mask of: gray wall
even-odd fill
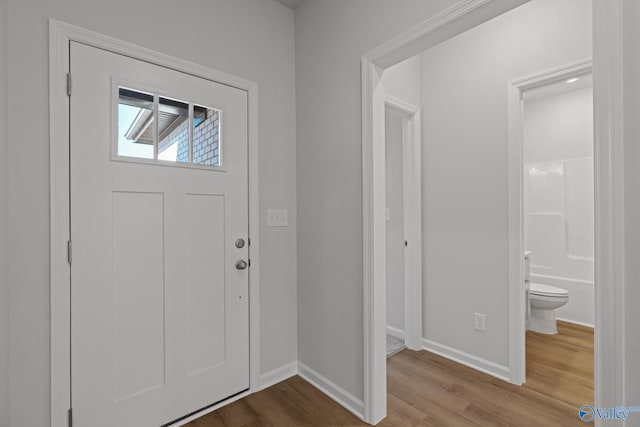
[[[297,359],[296,234],[294,13],[275,2],[260,0],[194,0],[189,3],[145,0],[136,1],[60,0],[8,0],[9,55],[8,59],[9,81],[9,179],[11,187],[9,198],[9,259],[11,343],[11,427],[39,427],[49,425],[50,379],[49,258],[48,46],[48,17],[54,18],[258,82],[259,86],[260,190],[260,210],[264,225],[267,207],[288,208],[290,226],[286,228],[261,228],[261,291],[262,373],[267,372]]]
[[[388,0],[306,0],[296,12],[296,71],[298,220],[298,272],[299,360],[358,398],[363,398],[362,239],[361,88],[360,60],[363,54],[453,5],[456,0],[394,0],[392,6]]]
[[[439,45],[423,54],[422,110],[423,128],[423,216],[424,338],[508,368],[509,330],[508,310],[507,107],[507,86],[509,81],[587,58],[592,57],[591,20],[591,3],[584,0],[535,0]],[[486,313],[486,332],[474,331],[474,312]]]
[[[640,371],[637,364],[640,359],[640,311],[637,304],[640,300],[640,265],[637,261],[640,257],[640,195],[638,191],[640,184],[640,121],[638,117],[640,112],[640,57],[640,3],[636,0],[624,0],[624,58],[625,156],[625,181],[626,271],[625,313],[626,319],[625,343],[626,369],[626,404],[635,406],[640,400]],[[640,414],[635,414],[625,424],[640,427]]]
[[[499,364],[508,365],[507,317],[506,90],[508,80],[591,55],[589,1],[567,0],[554,7],[550,1],[528,6],[533,15],[515,24],[484,25],[445,43],[455,47],[436,46],[423,63],[424,82],[437,77],[436,84],[423,88],[424,99],[454,96],[441,107],[423,105],[424,181],[425,206],[425,333],[428,338]],[[296,11],[296,61],[298,129],[298,257],[299,360],[356,396],[363,397],[362,350],[361,114],[360,59],[364,53],[457,2],[396,1],[391,8],[387,2],[358,0],[344,1],[308,0]],[[487,312],[487,332],[481,335],[473,331],[473,311]],[[453,145],[439,141],[430,149],[428,137],[440,135]],[[461,120],[481,135],[461,134]],[[474,93],[471,102],[461,97],[466,90]],[[442,114],[460,115],[454,124]],[[441,118],[453,132],[447,137]],[[451,274],[451,265],[464,265]],[[551,14],[543,14],[540,8],[551,8]],[[434,296],[439,296],[439,307],[434,307]],[[444,258],[447,264],[435,265]]]
[[[406,103],[414,107],[419,108],[422,102],[421,83],[422,79],[421,60],[420,55],[416,55],[391,67],[384,71],[383,78],[383,83],[386,95],[389,95]]]
[[[9,423],[9,302],[7,267],[7,215],[8,211],[7,204],[8,177],[7,170],[8,165],[7,158],[7,129],[6,125],[7,113],[6,92],[7,94],[6,53],[7,41],[6,0],[0,0],[0,427],[8,427]]]

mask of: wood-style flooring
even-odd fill
[[[526,342],[527,362],[526,387],[564,402],[576,408],[586,404],[594,404],[594,329],[569,323],[558,321],[558,335],[545,335],[527,330]]]
[[[580,426],[585,424],[578,419],[578,407],[593,403],[593,330],[559,322],[559,334],[554,336],[527,332],[527,384],[521,387],[513,385],[428,352],[404,350],[388,359],[388,416],[379,426],[519,426]],[[188,427],[251,426],[365,426],[358,418],[323,394],[301,378],[296,376],[265,390],[233,403],[188,424]]]

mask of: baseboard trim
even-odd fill
[[[556,320],[559,321],[563,322],[577,325],[589,328],[594,329],[594,326],[595,325],[582,322],[557,317]]]
[[[423,339],[423,349],[482,372],[508,382],[510,377],[510,371],[508,367],[484,359],[439,343],[427,339]]]
[[[311,384],[362,420],[364,417],[364,402],[340,387],[325,377],[298,361],[298,375]]]
[[[278,368],[272,370],[260,376],[260,382],[259,389],[263,390],[272,386],[289,378],[298,374],[298,361],[293,361]]]
[[[405,331],[399,329],[388,325],[386,327],[386,332],[387,334],[399,339],[405,340]]]

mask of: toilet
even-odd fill
[[[544,334],[557,334],[556,314],[555,310],[565,305],[569,300],[569,294],[567,290],[552,286],[531,282],[530,287],[529,294],[530,312],[527,323],[527,329]]]

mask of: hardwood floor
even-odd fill
[[[521,387],[510,384],[425,351],[404,350],[388,360],[388,416],[379,426],[522,426],[580,426],[584,424],[578,417],[578,408],[584,404],[593,403],[593,330],[559,323],[559,335],[551,336],[527,332],[527,384]],[[188,424],[188,427],[253,426],[366,426],[360,420],[299,377],[293,377],[268,389],[231,404]]]
[[[594,329],[569,323],[558,321],[558,335],[546,335],[528,331],[526,339],[527,347],[527,387],[567,403],[577,408],[585,404],[594,404]]]

